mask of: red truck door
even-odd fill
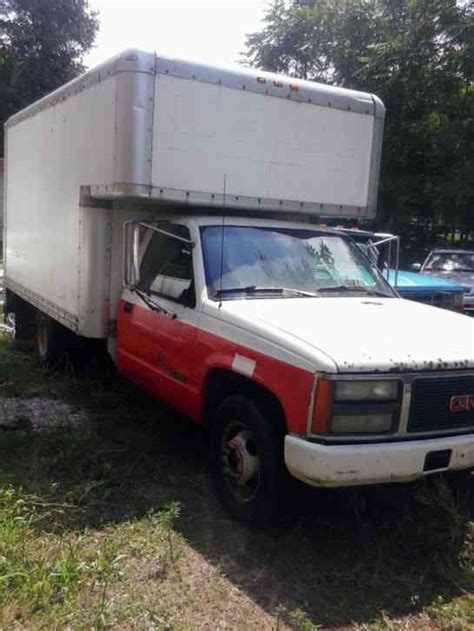
[[[117,333],[117,364],[120,371],[130,379],[182,412],[194,417],[198,416],[199,398],[196,370],[196,340],[199,315],[195,308],[196,304],[193,275],[192,249],[188,229],[184,226],[173,224],[164,226],[162,232],[153,232],[143,256],[140,267],[140,280],[136,288],[124,290],[119,307]]]

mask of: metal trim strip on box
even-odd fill
[[[261,94],[265,96],[271,96],[322,107],[331,107],[356,114],[374,116],[374,99],[372,94],[354,91],[342,88],[251,69],[243,69],[218,68],[202,63],[168,57],[164,55],[156,54],[156,73],[193,81],[197,81],[239,90]]]
[[[40,296],[34,292],[28,289],[19,283],[5,277],[5,288],[6,288],[17,294],[22,298],[48,315],[57,320],[69,328],[78,333],[78,317],[59,307],[52,302]]]

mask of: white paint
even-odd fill
[[[468,469],[474,466],[474,434],[462,436],[380,444],[324,445],[309,442],[292,435],[285,437],[285,463],[293,476],[315,486],[332,487],[410,481],[426,475],[423,471],[426,455],[430,452],[440,450],[451,450],[452,454],[448,470]]]
[[[153,145],[152,181],[153,187],[222,195],[226,178],[226,194],[264,199],[286,200],[363,207],[367,206],[374,121],[373,116],[258,94],[242,90],[164,75],[156,75]],[[256,80],[250,76],[241,80],[251,82]]]
[[[262,336],[279,339],[280,345],[289,351],[307,358],[313,357],[315,364],[320,364],[322,356],[333,361],[338,372],[346,373],[432,370],[474,368],[474,319],[452,312],[397,298],[369,300],[358,297],[322,297],[324,298],[261,299],[224,301],[219,317],[229,322],[239,322],[241,328],[249,332],[260,331]]]
[[[245,357],[241,355],[235,354],[234,358],[232,362],[232,367],[235,371],[243,374],[249,377],[252,377],[256,367],[256,362],[249,358]]]
[[[7,211],[5,223],[6,243],[6,280],[12,280],[75,316],[88,319],[83,332],[93,336],[101,327],[102,293],[105,280],[106,220],[100,209],[87,210],[79,208],[80,186],[87,183],[96,184],[113,179],[114,157],[114,142],[115,88],[113,79],[109,79],[55,106],[44,110],[7,130]]]
[[[136,72],[121,72],[106,77],[82,90],[68,93],[67,97],[47,106],[23,119],[16,117],[7,125],[6,142],[7,148],[5,246],[5,280],[41,298],[41,306],[54,317],[59,309],[67,314],[67,319],[76,319],[78,333],[88,337],[106,337],[108,319],[112,319],[109,309],[109,292],[114,283],[109,276],[109,251],[113,212],[100,208],[87,208],[80,205],[81,186],[108,185],[119,183],[145,184],[149,182],[142,131],[146,132],[146,83],[153,80],[152,76]],[[112,274],[121,283],[120,259]],[[81,78],[74,85],[81,90]],[[126,62],[133,70],[135,61]]]

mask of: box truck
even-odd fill
[[[17,337],[35,333],[39,358],[50,363],[85,339],[105,342],[121,374],[210,430],[212,468],[220,497],[235,516],[252,522],[266,522],[279,512],[284,482],[291,476],[314,486],[334,487],[413,480],[435,472],[462,472],[467,476],[474,465],[474,321],[465,316],[401,299],[347,234],[320,226],[327,217],[374,218],[385,109],[377,96],[252,70],[226,70],[130,49],[75,80],[10,118],[6,124],[6,194],[4,250],[7,311],[15,313]]]

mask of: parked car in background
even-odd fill
[[[351,228],[352,229],[343,229],[345,233],[350,235],[363,250],[381,270],[384,276],[403,298],[413,300],[434,306],[460,312],[464,312],[465,288],[462,284],[448,278],[436,277],[428,274],[399,270],[397,260],[398,237],[393,235]]]
[[[428,275],[433,276],[441,280],[448,280],[454,282],[464,287],[464,304],[465,312],[470,315],[474,315],[474,249],[436,248],[431,251],[423,264],[414,264],[413,269],[421,271],[424,276]]]

